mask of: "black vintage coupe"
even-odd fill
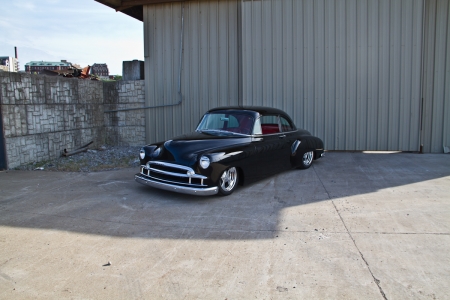
[[[255,181],[279,172],[293,168],[308,169],[314,160],[323,156],[324,149],[322,140],[312,135],[306,130],[297,129],[289,116],[281,110],[273,108],[261,107],[222,107],[209,110],[202,118],[195,132],[179,136],[170,140],[144,146],[140,151],[140,172],[135,175],[135,180],[140,183],[161,189],[196,195],[213,195],[218,193],[222,195],[230,195],[238,185]]]

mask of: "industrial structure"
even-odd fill
[[[18,59],[13,57],[7,56],[0,56],[0,70],[4,71],[13,72],[18,72],[19,70],[19,63]]]
[[[289,112],[298,126],[306,129],[323,139],[327,150],[381,150],[443,152],[444,147],[450,145],[450,24],[449,19],[450,5],[448,0],[377,0],[357,1],[261,0],[204,0],[200,1],[146,0],[95,0],[144,22],[144,39],[147,142],[162,140],[193,129],[201,115],[209,108],[226,105],[261,105],[277,107]]]
[[[15,72],[19,72],[19,67],[18,52],[17,47],[14,47],[15,53],[15,57],[5,56],[0,56],[0,71]]]

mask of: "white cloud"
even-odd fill
[[[36,7],[33,1],[25,1],[17,2],[17,1],[12,4],[18,9],[23,9],[31,11],[35,9]]]

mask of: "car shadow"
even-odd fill
[[[373,193],[379,190],[407,185],[450,176],[450,162],[445,155],[399,153],[393,154],[384,154],[337,152],[328,152],[325,157],[314,162],[312,167],[306,170],[291,170],[237,189],[232,195],[224,197],[219,196],[201,197],[179,194],[151,188],[134,182],[135,169],[127,169],[94,173],[73,173],[16,171],[0,172],[0,226],[58,230],[90,234],[132,238],[195,239],[266,239],[275,237],[280,230],[287,230],[286,223],[292,224],[291,230],[315,229],[321,225],[315,223],[314,214],[322,213],[331,207],[330,200]],[[294,215],[287,215],[282,212],[297,207]]]

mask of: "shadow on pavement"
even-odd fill
[[[16,171],[0,172],[0,226],[57,230],[99,235],[135,238],[192,239],[270,239],[278,234],[280,221],[280,211],[292,207],[305,206],[334,199],[372,193],[382,189],[407,185],[450,176],[450,156],[427,154],[378,154],[329,152],[324,158],[314,162],[313,167],[307,170],[292,170],[240,188],[233,194],[227,197],[197,197],[173,193],[150,188],[134,182],[135,169],[127,169],[94,173],[71,173],[36,171]],[[315,211],[308,209],[305,214]],[[306,216],[298,215],[299,219]]]

